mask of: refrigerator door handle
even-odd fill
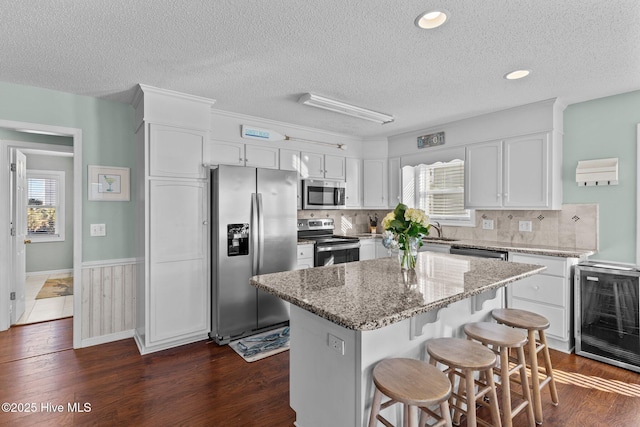
[[[252,275],[258,274],[258,268],[259,236],[258,232],[259,222],[258,217],[259,217],[257,197],[257,193],[252,193],[251,198],[251,220],[250,231],[252,248],[251,249]]]
[[[262,194],[257,192],[258,218],[258,268],[257,273],[260,274],[263,268],[264,256],[264,216]]]

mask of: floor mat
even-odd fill
[[[229,346],[248,362],[253,362],[281,352],[289,350],[290,341],[289,340],[289,326],[265,332],[230,342]]]
[[[65,277],[63,278],[49,279],[45,281],[43,286],[37,295],[35,299],[41,299],[73,295],[73,277]]]

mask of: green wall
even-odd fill
[[[599,253],[592,258],[629,263],[635,263],[636,228],[636,199],[637,195],[636,182],[636,148],[637,142],[636,127],[640,120],[640,90],[627,93],[570,105],[564,110],[563,171],[563,193],[564,203],[599,203]],[[578,187],[575,181],[575,173],[577,161],[613,157],[619,158],[619,184],[614,186],[594,187]]]
[[[83,262],[135,257],[135,211],[134,207],[135,185],[131,186],[131,202],[88,202],[87,197],[87,165],[95,165],[128,167],[133,169],[135,160],[133,107],[128,105],[55,91],[0,82],[0,119],[76,128],[82,129],[83,147],[82,157],[83,181],[82,199],[83,203]],[[89,227],[90,223],[105,223],[107,232],[106,237],[89,237]],[[41,142],[36,139],[27,139],[36,142]]]

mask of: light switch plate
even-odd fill
[[[526,232],[531,232],[532,230],[532,221],[519,221],[519,231]]]
[[[106,236],[106,224],[91,224],[90,227],[90,236],[100,237],[102,236]]]
[[[483,229],[489,230],[493,230],[494,228],[494,220],[492,219],[483,219],[482,226]]]

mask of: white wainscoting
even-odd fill
[[[135,329],[135,312],[136,259],[131,259],[83,263],[81,283],[82,312],[81,327],[82,347],[90,346],[132,337]]]

